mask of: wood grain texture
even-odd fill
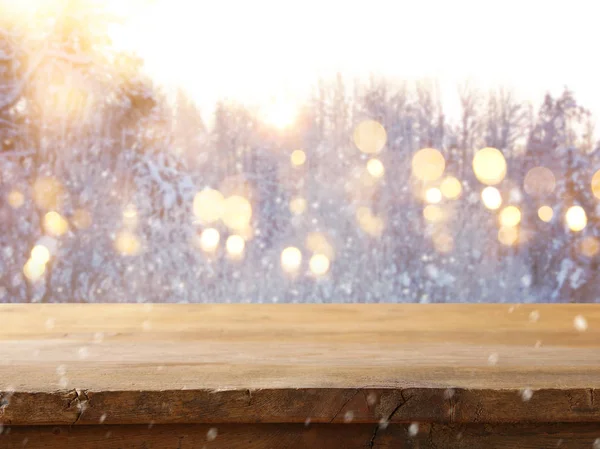
[[[10,427],[0,434],[0,449],[63,449],[67,448],[88,449],[319,449],[532,449],[548,448],[573,449],[594,449],[594,443],[600,436],[600,430],[596,424],[577,424],[461,425],[420,424],[416,436],[409,435],[409,424],[392,424],[382,429],[378,425],[356,424],[326,424],[305,426],[301,424],[229,424],[217,426],[186,424],[187,425],[133,426],[74,426]]]
[[[98,424],[103,416],[105,424],[190,423],[302,423],[309,417],[313,423],[342,423],[349,412],[356,423],[378,423],[382,418],[397,422],[417,421],[444,424],[534,422],[600,422],[600,307],[593,305],[399,305],[173,305],[97,304],[15,305],[0,305],[0,422],[9,425],[76,425]],[[576,331],[572,321],[578,314],[585,317],[589,326],[585,332]],[[531,388],[533,396],[525,402],[520,392]]]
[[[15,425],[97,424],[101,422],[108,424],[179,423],[302,423],[308,418],[315,423],[342,423],[349,414],[355,422],[372,423],[387,420],[394,422],[480,423],[545,422],[600,422],[599,397],[598,390],[538,390],[529,401],[523,401],[520,391],[508,390],[455,390],[452,398],[447,398],[447,390],[431,389],[287,389],[277,389],[211,392],[203,390],[169,391],[108,392],[74,391],[50,393],[17,393],[5,396],[5,405],[0,411],[0,422]]]

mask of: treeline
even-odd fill
[[[113,51],[96,10],[79,7],[49,23],[36,24],[36,34],[7,21],[0,26],[0,302],[122,301],[195,302],[363,302],[596,301],[598,255],[596,199],[591,182],[600,164],[591,115],[567,89],[558,99],[547,95],[542,105],[527,105],[508,90],[481,91],[467,84],[459,87],[460,117],[446,117],[437,84],[430,80],[413,83],[373,78],[350,88],[343,77],[320,83],[299,111],[294,125],[281,130],[266,123],[256,111],[227,101],[217,105],[212,123],[204,123],[199,109],[182,93],[170,102],[141,70],[143,61]],[[499,210],[486,209],[480,196],[484,185],[474,176],[472,164],[476,151],[487,146],[500,149],[507,163],[507,176],[497,185],[503,204],[519,207],[518,236],[508,242],[499,237]],[[415,180],[411,164],[415,152],[432,147],[443,153],[445,166],[443,177],[425,183]],[[436,188],[450,176],[460,181],[460,196],[438,203],[439,220],[424,213],[426,189]],[[355,128],[365,120],[376,121],[386,132],[382,150],[368,154],[357,147]],[[569,231],[564,218],[568,207],[582,205],[588,222],[582,231]],[[535,166],[549,169],[554,179],[551,186],[527,187],[526,176]],[[193,200],[206,188],[218,192],[210,203]],[[551,206],[554,215],[548,223],[538,217],[540,206]],[[233,218],[226,218],[219,194],[234,207]],[[206,219],[213,207],[217,218]],[[299,251],[282,254],[290,246]]]

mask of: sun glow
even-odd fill
[[[217,99],[226,97],[242,103],[261,105],[272,95],[292,92],[295,99],[305,98],[320,79],[333,79],[337,73],[348,74],[348,78],[367,77],[375,73],[412,79],[442,76],[444,95],[456,103],[454,83],[480,70],[482,66],[494,65],[495,69],[481,75],[482,88],[512,79],[518,66],[518,86],[541,98],[545,91],[540,86],[546,82],[562,87],[564,79],[571,75],[567,68],[556,68],[551,57],[543,58],[544,64],[531,58],[522,36],[489,35],[483,10],[472,0],[417,2],[376,2],[377,6],[366,8],[364,2],[353,2],[308,0],[293,8],[293,14],[287,13],[287,4],[272,0],[205,2],[194,2],[183,0],[80,0],[71,4],[93,3],[109,10],[108,15],[126,19],[111,26],[108,35],[116,48],[135,53],[144,59],[144,70],[160,84],[169,88],[182,88],[204,108],[212,108]],[[596,84],[591,60],[587,56],[585,46],[570,45],[560,33],[549,36],[548,52],[565,44],[583,66],[579,72],[583,74],[577,90],[588,89],[582,96],[592,97]],[[593,39],[593,15],[588,18],[577,15],[578,8],[565,9],[559,1],[545,6],[548,17],[570,26],[572,36],[584,34],[587,39]],[[55,11],[68,0],[0,0],[2,14],[26,14],[35,9]],[[531,36],[544,32],[543,24],[534,20],[540,10],[533,4],[521,4],[522,14],[515,18],[512,7],[497,11],[499,21],[533,27]],[[395,51],[396,43],[408,41],[415,36],[420,36],[420,47],[407,50],[401,59],[388,57]],[[399,28],[396,22],[399,15],[407,17],[427,17],[436,33],[423,33],[421,21],[407,21]],[[478,35],[484,35],[490,39],[472,39]],[[340,10],[344,10],[344,20],[339,20]],[[376,43],[367,36],[378,36]],[[468,9],[472,14],[459,14]],[[431,14],[432,6],[439,14]],[[473,59],[474,52],[482,56]],[[438,36],[445,36],[441,44]],[[344,36],[341,41],[334,36]]]
[[[269,125],[282,130],[290,127],[295,123],[297,116],[297,106],[290,101],[276,100],[265,105],[262,109],[263,111],[262,116],[265,123]]]
[[[212,109],[218,100],[226,98],[245,105],[257,108],[263,123],[281,131],[295,125],[299,110],[299,100],[305,98],[310,91],[310,84],[317,78],[314,74],[314,68],[298,63],[298,48],[306,33],[293,33],[292,29],[278,31],[285,35],[275,39],[269,23],[256,16],[257,5],[236,4],[234,13],[225,3],[195,6],[194,2],[158,0],[136,0],[136,7],[124,7],[129,1],[109,0],[109,7],[118,11],[125,20],[111,27],[109,35],[116,49],[135,53],[144,60],[143,70],[158,83],[173,91],[181,88],[203,108]],[[221,34],[226,20],[229,28],[236,31],[229,36]],[[201,55],[192,56],[201,47]],[[222,36],[215,45],[216,35]],[[233,36],[243,36],[242,40]]]

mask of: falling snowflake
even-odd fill
[[[408,429],[408,433],[410,437],[414,437],[418,434],[419,430],[419,423],[415,422],[413,423],[411,423]]]
[[[45,323],[45,326],[46,330],[50,330],[54,329],[55,325],[55,319],[53,318],[48,318]]]
[[[217,438],[218,432],[217,428],[213,427],[209,429],[206,435],[207,442],[208,441],[213,441]]]
[[[582,332],[586,331],[588,327],[588,324],[586,318],[581,315],[577,315],[574,319],[574,326],[577,331]]]
[[[81,359],[85,359],[89,356],[89,352],[87,347],[80,347],[78,350],[78,357]]]
[[[93,338],[94,343],[98,344],[103,342],[104,338],[104,333],[102,332],[95,332]]]
[[[530,389],[528,388],[521,391],[521,397],[524,402],[530,401],[533,395],[533,391]]]
[[[377,401],[377,396],[376,394],[371,392],[367,396],[367,402],[369,406],[374,406]]]

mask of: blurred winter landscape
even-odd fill
[[[341,72],[316,80],[299,99],[273,95],[258,105],[223,95],[208,110],[191,88],[166,88],[146,70],[143,56],[114,45],[110,29],[122,19],[103,2],[86,0],[54,1],[34,12],[0,3],[9,13],[0,13],[0,302],[597,302],[599,288],[600,144],[586,100],[567,88],[532,100],[506,85],[484,86],[464,79],[451,88],[457,101],[448,107],[446,83],[435,77],[389,76],[375,71],[365,77]],[[201,50],[187,58],[202,58]],[[244,78],[243,67],[234,76]]]

